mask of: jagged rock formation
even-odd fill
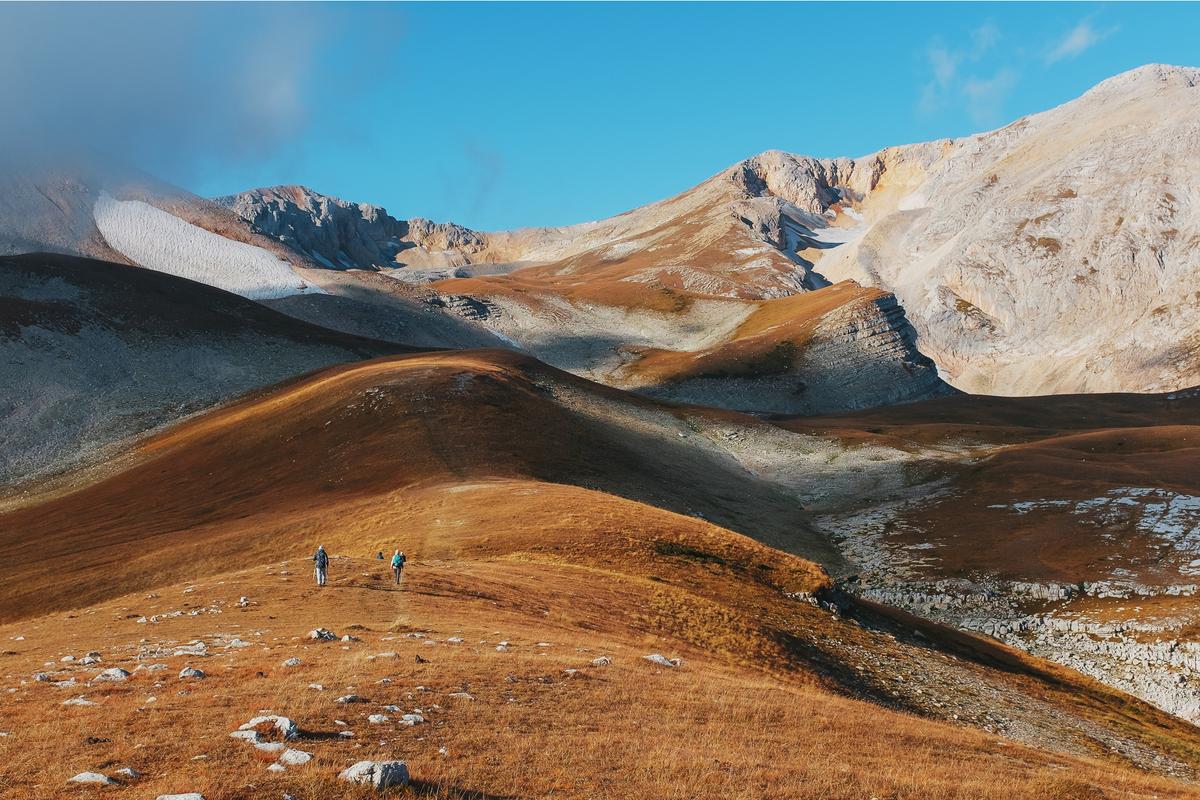
[[[468,263],[469,256],[483,249],[485,244],[482,236],[459,225],[434,223],[423,219],[397,220],[380,207],[368,204],[354,203],[316,193],[304,186],[278,186],[220,198],[216,202],[232,210],[259,230],[329,269],[392,269],[408,265],[442,267]]]

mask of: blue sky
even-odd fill
[[[186,154],[147,145],[143,161],[160,176],[207,196],[283,182],[304,183],[319,191],[381,205],[397,216],[424,216],[485,229],[573,223],[608,216],[685,189],[739,159],[773,147],[820,156],[861,155],[891,144],[968,134],[1068,100],[1104,78],[1148,62],[1200,65],[1200,6],[1181,4],[538,4],[274,5],[242,10],[226,5],[200,7],[190,22],[159,21],[178,34],[179,60],[191,59],[182,83],[198,72],[208,78],[176,94],[207,113],[161,129],[164,138],[199,131]],[[148,70],[131,59],[132,78],[111,78],[133,92]],[[55,24],[91,28],[74,10],[60,14]],[[139,16],[146,7],[109,7],[98,14]]]

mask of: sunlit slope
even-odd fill
[[[269,557],[283,546],[303,549],[362,535],[365,517],[382,527],[403,526],[411,493],[431,484],[487,478],[526,478],[591,487],[705,519],[824,563],[836,563],[837,556],[810,528],[798,502],[691,433],[683,413],[599,387],[507,351],[472,351],[400,357],[335,368],[185,423],[140,445],[122,470],[74,492],[27,504],[0,517],[0,534],[14,578],[0,589],[0,604],[9,618],[227,567],[245,557]]]
[[[399,519],[378,502],[353,514],[353,526],[329,531],[330,583],[323,591],[312,586],[306,544],[265,529],[266,550],[245,549],[219,563],[193,560],[187,581],[127,594],[65,614],[39,615],[1,626],[0,669],[13,676],[47,670],[55,680],[80,679],[72,688],[30,680],[8,695],[0,772],[18,796],[68,798],[70,775],[133,766],[142,777],[120,780],[147,794],[197,790],[213,800],[231,800],[253,790],[337,798],[359,796],[335,777],[347,765],[366,758],[407,760],[419,793],[445,797],[599,797],[828,798],[1190,797],[1190,786],[1129,767],[1191,776],[1200,748],[1195,729],[1064,669],[919,622],[862,607],[856,621],[840,619],[802,599],[829,584],[815,565],[696,519],[578,487],[524,480],[426,483],[408,493]],[[264,769],[277,759],[227,735],[263,710],[288,715],[303,732],[287,746],[314,755],[312,762],[271,774]],[[398,591],[373,551],[401,547],[411,556],[404,586]],[[123,683],[81,683],[98,670],[119,665],[134,673]],[[347,642],[312,643],[305,634],[318,626],[355,637]],[[104,660],[91,668],[58,659],[96,649]],[[174,685],[184,664],[201,668],[207,677]],[[644,661],[651,652],[683,660],[673,669]],[[198,641],[209,655],[174,653],[178,645]],[[987,732],[1002,720],[1014,724],[1010,739]],[[81,695],[97,705],[62,708],[61,700]],[[416,709],[425,721],[406,728],[399,717]],[[168,665],[164,674],[134,668],[154,662]],[[44,721],[47,708],[61,709],[52,727]],[[613,782],[612,763],[622,764],[621,780]],[[89,558],[85,550],[59,564]],[[352,693],[362,702],[333,702]],[[714,759],[720,770],[697,770]]]

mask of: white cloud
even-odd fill
[[[956,75],[960,57],[939,45],[933,45],[927,53],[936,84],[943,88],[948,88]]]
[[[998,27],[993,23],[987,22],[971,32],[972,48],[972,54],[973,60],[977,60],[998,43],[1001,37],[1001,33]]]
[[[970,78],[963,84],[962,91],[966,99],[966,105],[968,113],[974,122],[981,125],[993,124],[1001,117],[1004,102],[1017,83],[1017,74],[1009,68],[1002,68],[990,78]]]
[[[1115,32],[1116,28],[1104,31],[1099,31],[1094,27],[1089,19],[1084,19],[1064,35],[1062,39],[1053,47],[1047,55],[1045,60],[1047,64],[1052,64],[1065,59],[1075,58],[1100,42]]]
[[[927,47],[924,53],[930,78],[923,86],[917,106],[920,113],[931,114],[940,110],[953,100],[961,101],[964,96],[971,102],[972,95],[983,93],[981,86],[988,82],[962,75],[964,65],[980,62],[987,53],[995,47],[1002,37],[1000,29],[993,22],[987,22],[968,32],[969,44],[961,48],[950,48],[939,39],[933,40]],[[1015,73],[1011,77],[1015,82]]]

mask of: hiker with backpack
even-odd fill
[[[312,558],[315,565],[315,578],[318,586],[324,586],[326,582],[326,577],[329,559],[323,545],[320,545]]]
[[[399,585],[401,581],[402,570],[406,561],[405,554],[397,549],[392,557],[391,564],[396,584]]]

